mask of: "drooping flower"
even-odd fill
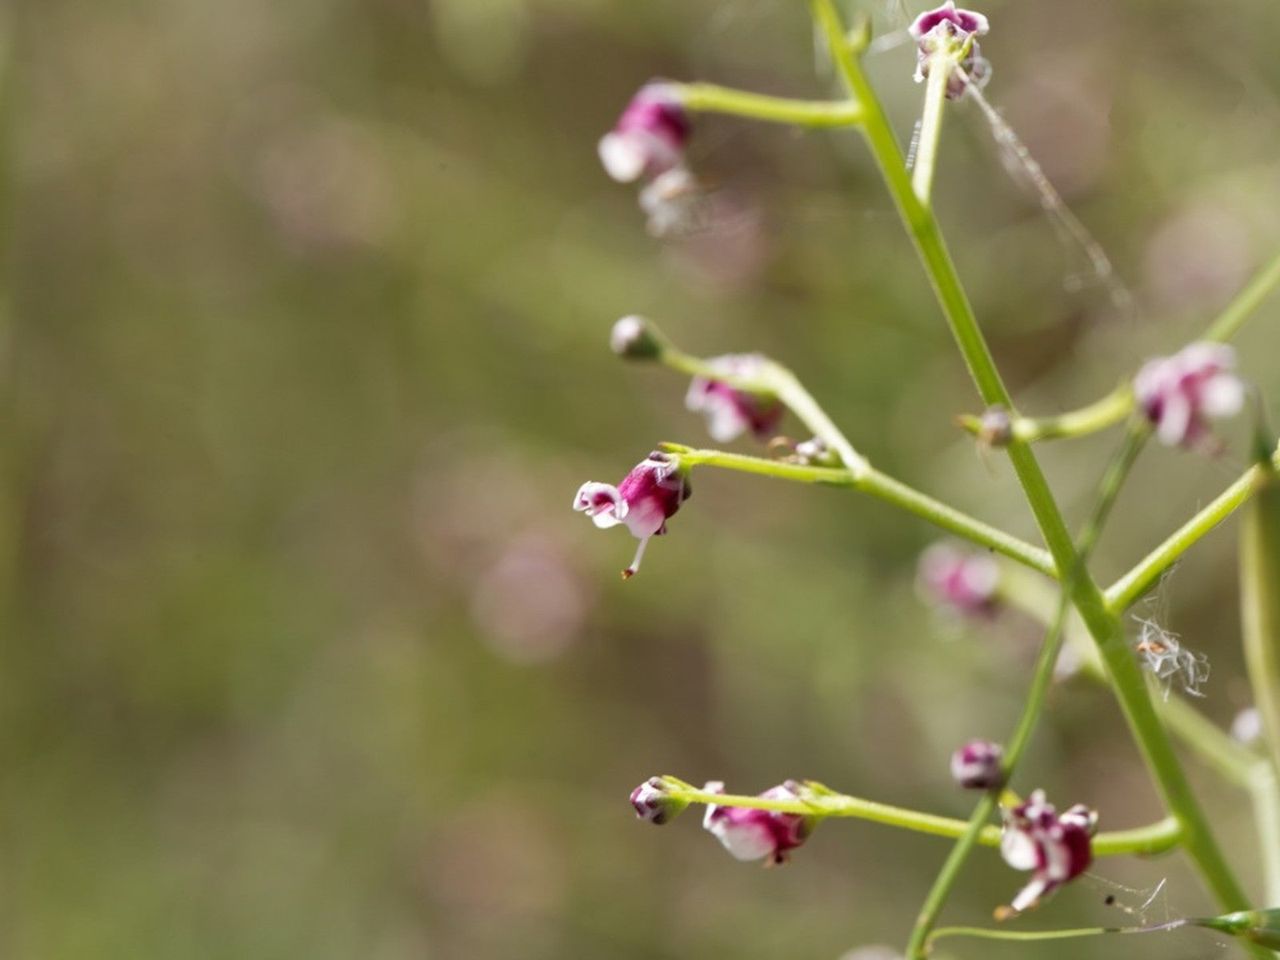
[[[643,461],[630,471],[618,486],[592,481],[583,484],[574,497],[573,510],[584,512],[602,529],[623,523],[640,542],[631,565],[622,572],[625,580],[638,571],[649,538],[667,533],[666,520],[675,514],[681,505],[692,494],[685,470],[675,456],[656,450]]]
[[[988,19],[982,14],[955,7],[953,0],[948,0],[942,6],[923,13],[909,26],[909,33],[917,43],[918,57],[915,79],[919,83],[928,76],[932,57],[936,53],[958,52],[968,46],[965,55],[956,63],[964,71],[964,76],[953,70],[948,78],[947,99],[957,99],[964,94],[970,82],[981,89],[990,77],[990,64],[981,55],[976,37],[985,35],[989,29]]]
[[[690,134],[690,123],[688,115],[672,85],[654,80],[642,87],[634,96],[620,116],[613,129],[600,140],[597,151],[608,175],[618,182],[632,182],[643,177],[652,179],[683,164],[684,148]]]
[[[689,803],[672,795],[667,782],[663,777],[652,777],[633,790],[630,796],[630,800],[638,818],[659,825],[665,824],[683,812]]]
[[[1002,855],[1008,865],[1018,870],[1033,871],[1031,879],[1014,898],[1009,909],[1016,914],[1038,905],[1064,884],[1084,872],[1092,861],[1091,839],[1097,828],[1097,814],[1082,804],[1075,805],[1059,815],[1055,807],[1047,802],[1043,791],[1037,789],[1024,803],[1003,810]]]
[[[924,551],[918,564],[917,579],[918,588],[925,598],[968,616],[983,616],[992,614],[996,608],[1000,575],[998,563],[989,554],[967,550],[946,541],[934,544]]]
[[[717,443],[728,443],[748,431],[761,440],[769,438],[776,429],[784,413],[783,403],[775,396],[741,389],[713,377],[694,377],[686,397],[686,405],[689,410],[702,413],[705,417],[709,434]],[[728,377],[750,379],[758,377],[766,361],[759,354],[734,354],[711,358],[706,362],[712,371]]]
[[[952,755],[950,763],[951,775],[958,785],[967,789],[989,790],[1001,786],[1003,779],[1003,771],[1002,767],[1003,749],[999,744],[985,740],[973,740],[958,748]]]
[[[803,845],[816,824],[816,817],[756,809],[726,807],[712,804],[707,806],[703,827],[713,834],[734,858],[745,862],[767,858],[767,863],[781,864],[787,860],[789,851]],[[803,787],[794,781],[788,781],[759,794],[764,799],[801,799]],[[723,782],[713,781],[705,785],[704,792],[724,794]]]
[[[1133,382],[1135,400],[1155,426],[1158,439],[1164,444],[1213,452],[1218,446],[1208,424],[1208,419],[1232,416],[1242,409],[1245,397],[1244,383],[1235,373],[1235,351],[1229,345],[1209,342],[1197,342],[1189,345],[1173,356],[1151,360],[1142,367]]]

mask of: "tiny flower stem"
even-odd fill
[[[813,128],[853,127],[862,121],[861,107],[853,100],[835,101],[812,101],[778,97],[747,92],[708,83],[673,84],[684,107],[693,112],[725,114],[757,120]]]
[[[778,799],[747,795],[731,795],[702,791],[689,786],[670,785],[667,789],[671,797],[687,803],[765,810],[774,812],[827,817],[860,819],[934,836],[959,838],[969,829],[966,822],[837,793],[827,793],[807,799]],[[1098,856],[1153,855],[1170,850],[1179,843],[1179,829],[1175,820],[1167,818],[1156,823],[1132,829],[1100,833],[1093,840],[1093,850]],[[976,839],[977,844],[989,847],[999,847],[1001,832],[998,827],[988,825],[981,830]]]
[[[929,205],[933,179],[941,133],[948,83],[955,64],[954,54],[941,47],[937,52],[930,55],[928,75],[912,184],[915,196],[925,206]]]
[[[1098,432],[1123,421],[1133,408],[1132,391],[1129,384],[1125,383],[1095,402],[1073,411],[1041,418],[1017,417],[1011,423],[1013,437],[1021,442],[1031,443],[1045,440],[1080,437]],[[965,416],[958,419],[962,427],[976,435],[982,431],[981,418],[974,416]]]
[[[991,549],[1050,577],[1057,575],[1052,560],[1047,552],[932,498],[867,465],[859,475],[842,468],[815,467],[714,450],[696,449],[666,442],[662,448],[679,456],[682,462],[690,466],[708,466],[799,482],[853,488],[899,507],[939,527],[977,544]]]
[[[1093,936],[1112,933],[1136,932],[1139,928],[1117,928],[1097,927],[1042,931],[1020,931],[1004,929],[964,926],[942,927],[931,933],[927,941],[925,949],[926,954],[930,952],[937,941],[948,938],[961,937],[1023,942],[1065,939]]]
[[[864,109],[863,134],[910,236],[984,405],[1000,405],[1017,414],[969,301],[934,215],[916,196],[904,168],[900,147],[883,109],[843,33],[833,0],[810,0],[816,20],[831,43],[833,57],[851,93]],[[1093,577],[1086,571],[1073,579],[1070,593],[1096,645],[1129,726],[1168,809],[1179,819],[1185,829],[1185,846],[1209,889],[1224,910],[1246,909],[1248,900],[1223,856],[1156,712],[1140,671],[1127,644],[1122,623],[1106,603]],[[1077,560],[1075,545],[1041,467],[1028,444],[1016,440],[1005,448],[1058,570],[1075,572]]]
[[[1073,411],[1043,418],[1015,417],[1012,423],[1013,438],[1029,443],[1057,439],[1081,437],[1103,430],[1120,422],[1132,411],[1134,400],[1130,383],[1126,382],[1095,402]],[[1200,339],[1207,341],[1224,342],[1231,340],[1265,300],[1280,284],[1280,254],[1260,270],[1214,321]],[[981,432],[981,418],[972,415],[959,418],[960,425],[975,435]]]
[[[1105,592],[1106,606],[1115,614],[1123,613],[1155,585],[1161,575],[1175,563],[1185,552],[1242,506],[1254,493],[1261,474],[1261,467],[1254,466],[1140,561]],[[1280,467],[1280,450],[1273,459],[1273,463]]]
[[[667,341],[661,359],[667,366],[689,375],[718,380],[738,389],[775,396],[803,422],[806,427],[838,454],[841,460],[852,473],[859,474],[870,468],[866,459],[858,453],[847,438],[789,369],[774,361],[765,359],[757,376],[749,377],[726,375],[705,360],[685,353],[672,345]]]
[[[1231,340],[1243,325],[1268,296],[1280,286],[1280,253],[1256,274],[1245,289],[1241,291],[1213,323],[1202,339],[1211,341],[1224,342]]]

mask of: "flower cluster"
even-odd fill
[[[948,0],[942,6],[921,14],[909,27],[909,33],[917,45],[918,57],[915,79],[921,83],[928,75],[935,55],[960,55],[956,64],[961,70],[952,70],[947,82],[947,97],[954,100],[964,95],[970,82],[980,89],[990,77],[990,63],[981,56],[979,46],[975,38],[986,34],[989,29],[988,19],[980,13],[956,8],[953,0]]]
[[[1141,368],[1134,381],[1133,388],[1137,403],[1155,427],[1158,439],[1164,444],[1215,453],[1220,445],[1212,436],[1208,420],[1236,415],[1243,407],[1245,392],[1243,381],[1235,374],[1235,351],[1228,345],[1209,342],[1197,342],[1189,345],[1175,355],[1151,360]]]
[[[1009,908],[1014,914],[1030,909],[1046,899],[1062,885],[1083,873],[1092,861],[1091,841],[1097,827],[1097,814],[1082,804],[1078,804],[1059,814],[1054,806],[1046,801],[1044,791],[1036,790],[1025,803],[1003,810],[1002,855],[1008,865],[1018,870],[1033,871],[1031,880],[1013,899]]]
[[[787,860],[789,851],[801,846],[811,833],[817,821],[816,817],[756,809],[728,807],[712,804],[707,807],[703,823],[705,829],[713,834],[734,858],[743,861],[765,859],[765,863],[780,864]],[[763,799],[797,800],[803,797],[801,785],[794,781],[787,781],[760,794]],[[724,784],[717,780],[705,784],[704,792],[724,794]]]
[[[948,542],[940,542],[931,546],[921,555],[917,570],[917,588],[925,599],[967,616],[989,616],[996,610],[1000,575],[998,563],[988,554],[967,550]]]
[[[699,376],[693,378],[686,397],[686,405],[689,410],[703,414],[706,420],[708,433],[717,443],[727,443],[748,432],[760,440],[767,440],[775,431],[785,411],[779,399],[771,394],[752,392],[734,387],[724,380]],[[731,354],[708,359],[705,365],[713,372],[733,379],[758,379],[767,360],[758,354]]]
[[[631,578],[639,569],[644,551],[650,538],[667,533],[666,521],[678,511],[680,506],[692,494],[685,470],[677,458],[661,451],[655,451],[629,472],[619,485],[590,481],[579,487],[573,502],[573,508],[590,516],[596,526],[603,529],[623,523],[640,542],[632,562],[622,573],[624,579]]]
[[[606,172],[616,181],[626,183],[645,180],[639,198],[640,206],[648,216],[650,232],[662,236],[684,223],[692,201],[698,194],[697,182],[684,163],[684,151],[691,132],[690,120],[674,85],[654,80],[641,88],[623,111],[612,130],[599,141],[598,152]]]

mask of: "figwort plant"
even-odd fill
[[[704,825],[735,859],[783,863],[827,818],[856,817],[954,840],[905,945],[910,960],[925,956],[937,938],[964,935],[1023,941],[1111,933],[1152,933],[1203,927],[1238,936],[1243,947],[1261,955],[1280,945],[1280,922],[1267,907],[1280,907],[1280,525],[1280,457],[1260,425],[1254,466],[1107,589],[1096,582],[1087,562],[1129,470],[1149,439],[1202,456],[1221,449],[1212,421],[1243,411],[1248,392],[1228,342],[1263,299],[1280,285],[1280,256],[1261,272],[1197,341],[1147,363],[1115,391],[1083,409],[1045,418],[1022,417],[998,370],[944,240],[930,200],[945,114],[952,102],[976,101],[1000,143],[1013,151],[1050,212],[1087,253],[1098,277],[1117,293],[1109,263],[981,93],[993,73],[977,42],[992,29],[984,15],[947,4],[919,15],[906,32],[917,51],[915,78],[925,89],[912,164],[908,164],[861,62],[872,41],[868,20],[843,24],[833,0],[810,0],[811,13],[845,89],[840,100],[801,101],[695,83],[652,81],[642,87],[598,147],[606,171],[617,181],[640,184],[640,205],[657,233],[679,226],[699,188],[685,153],[699,113],[718,113],[800,127],[857,129],[870,150],[979,394],[985,412],[959,419],[981,444],[1007,453],[1045,544],[1033,545],[877,471],[787,368],[759,354],[701,358],[684,352],[641,316],[626,316],[612,329],[612,350],[623,358],[656,362],[692,377],[686,405],[703,416],[717,444],[745,436],[769,442],[770,457],[662,443],[618,484],[585,482],[572,504],[601,527],[624,525],[641,543],[623,577],[636,574],[644,548],[690,496],[690,472],[708,466],[791,481],[851,488],[914,514],[951,535],[921,558],[920,594],[980,624],[1009,604],[1037,614],[1047,627],[1021,717],[1003,744],[977,739],[958,744],[950,766],[957,785],[980,795],[967,822],[842,794],[813,781],[786,781],[757,795],[731,794],[717,781],[700,788],[670,775],[648,778],[630,796],[639,818],[660,825],[693,804],[705,805]],[[1053,680],[1073,609],[1086,631],[1074,661],[1114,693],[1168,815],[1149,826],[1098,833],[1099,813],[1077,803],[1060,811],[1037,789],[1022,799],[1010,789]],[[1026,932],[997,927],[934,928],[969,853],[977,845],[998,848],[1009,866],[1030,876],[994,914],[1006,920],[1045,902],[1099,858],[1183,850],[1225,915],[1140,927]],[[1264,754],[1221,731],[1172,691],[1198,695],[1208,664],[1156,621],[1127,613],[1200,538],[1247,503],[1241,562],[1246,651]],[[1266,903],[1251,905],[1225,858],[1170,741],[1172,733],[1251,797],[1267,883]],[[1032,448],[1036,442],[1094,434],[1125,422],[1128,428],[1100,477],[1093,510],[1079,533],[1070,532]],[[786,410],[813,436],[798,444],[773,436]],[[1049,583],[1057,598],[1039,603]]]

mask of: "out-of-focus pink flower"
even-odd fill
[[[718,443],[729,442],[749,431],[758,439],[768,439],[774,432],[784,413],[784,406],[775,396],[742,390],[714,377],[694,377],[686,397],[686,405],[689,410],[702,413],[706,419],[709,435]],[[714,371],[728,377],[753,378],[758,377],[765,360],[757,354],[721,355],[708,360],[707,365]]]
[[[653,178],[682,165],[684,150],[690,131],[689,118],[672,85],[654,80],[638,91],[620,116],[613,130],[600,139],[598,148],[600,159],[607,173],[617,182],[632,182],[642,177]]]
[[[941,542],[928,547],[921,556],[918,567],[917,584],[920,591],[927,599],[969,616],[988,615],[994,612],[997,602],[996,593],[999,583],[999,566],[989,554],[966,550],[948,542]]]
[[[1033,871],[1031,880],[1015,897],[1010,906],[1013,912],[1019,913],[1036,906],[1064,884],[1084,872],[1092,861],[1091,839],[1097,828],[1097,814],[1080,803],[1059,814],[1053,805],[1046,802],[1044,791],[1037,790],[1021,805],[1004,809],[1001,853],[1006,862],[1015,869]]]
[[[909,31],[918,48],[918,59],[915,77],[917,82],[923,81],[929,74],[931,56],[938,51],[958,50],[968,43],[968,51],[959,64],[968,80],[954,70],[948,79],[947,94],[948,99],[956,99],[964,94],[970,81],[980,89],[989,80],[990,64],[982,56],[975,38],[986,34],[989,29],[987,18],[981,14],[955,7],[953,0],[948,0],[942,6],[923,13],[910,25]]]
[[[707,807],[703,827],[713,834],[734,858],[745,861],[767,858],[768,863],[780,864],[786,861],[789,851],[803,845],[816,823],[816,817],[755,809],[725,807],[712,804]],[[764,799],[801,799],[801,786],[792,780],[759,794]],[[724,794],[723,782],[713,781],[706,784],[703,791]]]
[[[687,808],[688,802],[671,795],[666,779],[660,777],[652,777],[633,790],[630,796],[630,800],[638,818],[659,825],[665,824],[676,817]]]
[[[592,481],[583,484],[575,495],[573,509],[587,514],[600,529],[623,523],[640,542],[631,565],[622,572],[625,580],[638,571],[647,542],[651,537],[667,533],[666,520],[675,514],[692,492],[686,474],[677,458],[660,451],[654,451],[631,471],[618,486]]]
[[[1235,352],[1229,345],[1209,342],[1195,342],[1171,357],[1152,359],[1141,368],[1134,381],[1135,400],[1155,426],[1158,439],[1167,445],[1215,452],[1218,446],[1212,435],[1208,419],[1232,416],[1242,410],[1245,394],[1244,382],[1235,374]]]
[[[952,777],[961,786],[967,789],[991,790],[1001,785],[1003,778],[1002,762],[1003,748],[994,742],[983,740],[973,740],[963,745],[952,754],[950,765]]]

